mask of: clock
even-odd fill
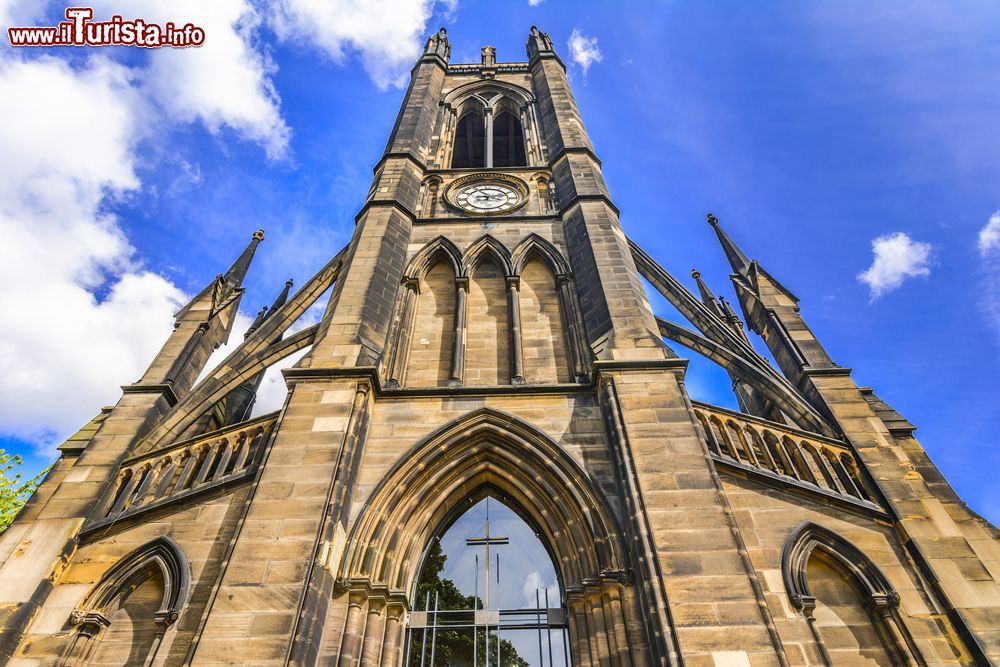
[[[446,199],[451,205],[467,213],[479,215],[503,215],[519,208],[527,201],[527,187],[518,179],[511,177],[500,178],[496,175],[470,175],[457,180],[449,186]]]

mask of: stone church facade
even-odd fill
[[[415,588],[430,542],[469,502],[493,495],[517,511],[545,544],[559,578],[559,594],[532,621],[563,632],[567,662],[576,665],[1000,665],[1000,533],[959,499],[913,437],[914,426],[832,360],[809,328],[793,294],[737,246],[712,215],[708,218],[730,263],[742,317],[695,273],[690,291],[626,237],[568,83],[564,66],[547,35],[532,27],[525,62],[498,63],[490,46],[477,64],[452,64],[446,32],[432,35],[419,59],[350,244],[294,293],[287,286],[221,365],[198,379],[212,350],[228,339],[260,232],[242,254],[177,315],[175,330],[143,376],[67,442],[46,481],[0,540],[0,665],[434,665],[429,646],[442,620]],[[691,401],[685,387],[686,362],[673,348],[693,350],[728,370],[741,411]],[[253,397],[264,369],[303,349],[306,356],[283,373],[290,392],[279,411],[251,417]],[[645,296],[643,278],[688,318],[685,327],[655,316]],[[503,616],[477,609],[468,624],[486,637]],[[328,304],[318,325],[295,324],[321,297]],[[753,336],[761,336],[776,364],[755,351]]]

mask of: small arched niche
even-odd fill
[[[418,387],[446,386],[450,377],[454,344],[455,288],[455,276],[453,265],[439,257],[432,267],[420,279],[409,352],[406,375],[407,386]]]
[[[412,598],[415,614],[411,614],[404,665],[415,667],[428,664],[467,665],[482,664],[531,666],[570,664],[563,593],[553,558],[540,532],[512,500],[495,488],[484,487],[461,502],[430,541],[424,554]]]
[[[900,597],[882,571],[860,550],[837,533],[808,520],[796,527],[786,541],[782,554],[782,573],[786,590],[793,605],[804,615],[824,665],[924,665],[924,659],[916,648],[899,612]]]

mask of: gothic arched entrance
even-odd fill
[[[648,651],[646,632],[636,591],[627,570],[624,546],[615,515],[589,476],[569,454],[542,433],[511,415],[485,408],[449,423],[401,456],[368,497],[347,538],[340,569],[341,601],[347,600],[340,647],[341,665],[360,659],[362,664],[394,663],[405,656],[408,634],[427,616],[428,597],[418,601],[417,594],[434,538],[445,534],[475,504],[492,494],[536,533],[559,584],[562,599],[551,607],[566,607],[565,621],[554,614],[549,624],[565,628],[571,663],[579,666],[633,664]]]
[[[506,504],[512,501],[494,488],[485,488],[470,497],[429,544],[422,563],[414,597],[414,610],[409,617],[405,665],[412,667],[437,665],[462,666],[565,666],[570,664],[563,594],[551,556],[537,529],[530,525],[530,518]]]

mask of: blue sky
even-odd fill
[[[453,46],[452,62],[478,61],[479,46],[493,44],[499,60],[524,60],[524,41],[532,23],[549,32],[566,61],[576,96],[628,234],[684,282],[695,266],[715,290],[729,294],[728,269],[704,216],[712,210],[742,247],[801,298],[802,313],[835,359],[917,425],[921,443],[972,508],[1000,522],[1000,493],[993,482],[1000,465],[993,419],[999,405],[995,379],[1000,367],[1000,214],[1000,139],[1000,5],[988,2],[559,2],[330,2],[287,0],[275,7],[237,0],[211,2],[97,2],[96,14],[195,22],[207,30],[204,48],[172,52],[118,48],[15,51],[0,37],[0,213],[0,309],[7,313],[0,343],[0,446],[23,453],[34,470],[51,458],[53,446],[118,396],[117,386],[135,380],[168,332],[175,307],[227,265],[258,226],[268,232],[246,285],[245,316],[271,300],[286,278],[306,279],[347,240],[398,108],[410,63],[427,33],[445,25]],[[62,5],[0,0],[1,25],[54,25]],[[695,361],[689,382],[694,398],[731,405],[724,373]],[[283,389],[268,382],[269,401]]]

